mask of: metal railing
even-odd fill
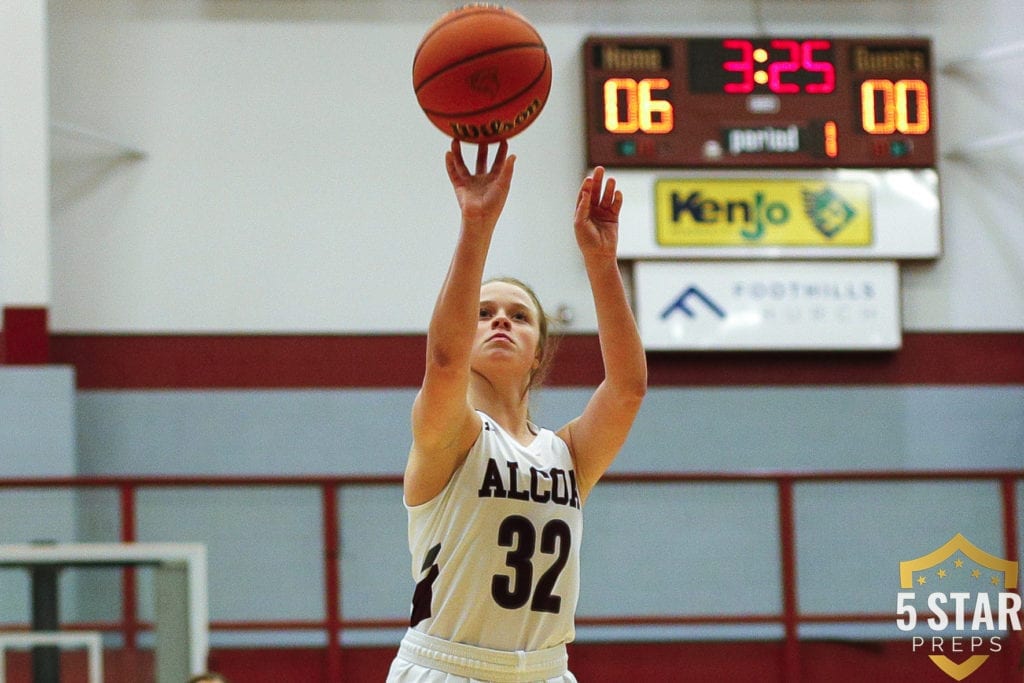
[[[644,616],[577,617],[578,626],[642,626],[774,624],[783,626],[783,681],[800,681],[800,625],[805,624],[853,623],[893,623],[896,613],[806,613],[798,605],[797,538],[795,487],[799,484],[827,484],[865,482],[989,482],[999,486],[1001,506],[1001,531],[1005,557],[1019,558],[1017,488],[1024,479],[1024,470],[974,471],[942,471],[761,472],[755,473],[608,473],[602,481],[635,484],[698,484],[721,483],[774,485],[776,493],[781,586],[781,612],[774,614],[738,614],[722,615],[688,614]],[[327,681],[341,681],[343,671],[341,635],[345,630],[405,628],[406,619],[347,619],[341,607],[339,492],[349,487],[399,486],[400,475],[377,476],[219,476],[16,478],[0,479],[0,492],[12,489],[106,489],[118,491],[120,518],[119,541],[137,542],[137,494],[142,489],[198,487],[298,487],[318,489],[322,522],[321,551],[325,581],[323,591],[324,619],[282,620],[211,621],[210,631],[281,630],[321,630],[326,636]],[[121,581],[122,605],[120,622],[76,624],[77,628],[121,632],[126,649],[137,648],[139,633],[152,627],[138,618],[135,569],[123,568]],[[1021,639],[1010,638],[1006,660],[1015,662],[1021,655]]]

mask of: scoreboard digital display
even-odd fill
[[[935,166],[936,148],[934,131],[931,45],[928,39],[907,38],[590,36],[584,44],[584,63],[588,164],[617,167],[682,168],[929,168]]]

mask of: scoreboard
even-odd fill
[[[586,137],[588,164],[625,168],[934,168],[936,159],[931,44],[926,38],[750,37],[590,36],[584,43]]]

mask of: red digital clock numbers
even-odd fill
[[[924,39],[865,38],[750,38],[592,37],[584,46],[587,99],[588,160],[592,164],[639,166],[718,167],[932,167],[935,162],[932,107],[930,42]]]
[[[768,47],[756,47],[751,40],[727,39],[720,42],[723,49],[737,52],[737,58],[724,61],[721,65],[722,71],[737,75],[739,80],[725,83],[722,90],[727,93],[742,94],[753,92],[756,86],[763,85],[772,93],[787,94],[802,92],[811,93],[831,93],[835,86],[835,68],[830,58],[831,42],[824,40],[812,40],[802,41],[777,39],[769,41]],[[816,75],[818,79],[803,84],[792,80],[792,75],[802,73]]]

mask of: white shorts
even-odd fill
[[[536,651],[523,651],[511,652],[494,650],[456,643],[427,635],[409,628],[388,673],[387,683],[577,683],[576,679],[567,669],[568,659],[565,646]]]

